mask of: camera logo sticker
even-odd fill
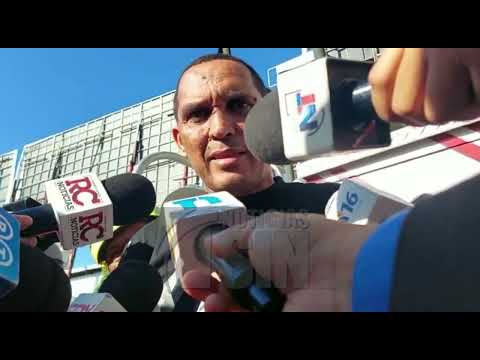
[[[173,201],[173,204],[180,205],[184,209],[189,209],[193,208],[193,209],[197,208],[196,202],[199,201],[206,201],[209,205],[213,205],[222,203],[221,199],[215,196],[209,195],[203,195],[201,196],[195,197]]]
[[[296,93],[296,98],[297,112],[299,116],[299,129],[303,132],[307,131],[309,136],[313,135],[319,130],[323,123],[325,115],[323,109],[322,109],[320,114],[317,113],[317,107],[315,103],[315,94],[310,94],[302,96],[302,92],[300,91]]]

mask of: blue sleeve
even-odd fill
[[[390,294],[392,286],[397,246],[399,241],[401,230],[405,220],[411,208],[402,211],[396,214],[380,225],[377,229],[363,245],[359,252],[356,259],[353,278],[352,299],[352,310],[355,312],[385,312],[389,311],[390,305]]]

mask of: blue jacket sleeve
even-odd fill
[[[379,226],[376,230],[364,244],[360,250],[355,262],[352,293],[352,310],[355,312],[385,312],[389,311],[390,305],[390,294],[392,285],[397,247],[404,222],[410,210],[411,209],[405,209],[391,217]]]

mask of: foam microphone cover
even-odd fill
[[[154,208],[156,203],[156,196],[154,187],[150,180],[139,174],[127,173],[111,177],[103,181],[104,186],[113,204],[114,220],[114,224],[118,226],[131,224],[146,216],[150,215]]]
[[[116,270],[107,277],[98,290],[99,293],[109,293],[129,312],[152,312],[159,301],[163,290],[163,284],[162,279],[155,268],[144,261],[130,260],[121,263]]]
[[[20,243],[20,271],[19,284],[15,290],[0,300],[0,312],[67,312],[70,303],[72,294],[71,285],[69,279],[62,268],[38,248],[32,248]]]
[[[292,164],[292,161],[286,158],[284,149],[278,93],[277,88],[273,88],[272,91],[257,102],[250,111],[246,119],[245,126],[245,134],[246,144],[250,152],[257,158],[265,163],[277,165],[285,165]]]

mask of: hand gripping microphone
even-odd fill
[[[347,60],[326,57],[309,61],[299,66],[279,72],[277,76],[277,88],[256,103],[247,116],[245,126],[245,136],[248,149],[259,159],[269,164],[284,165],[313,158],[332,153],[388,146],[391,142],[389,124],[381,120],[375,113],[371,99],[371,89],[367,80],[372,63]]]
[[[209,275],[214,271],[218,274],[229,291],[233,299],[241,306],[247,309],[260,312],[277,312],[282,310],[285,302],[285,296],[269,282],[265,280],[257,274],[246,257],[238,253],[226,259],[220,258],[213,255],[211,249],[206,246],[209,237],[231,226],[245,223],[247,219],[247,214],[245,206],[228,192],[219,192],[168,202],[164,204],[168,238],[171,255],[180,279],[189,271],[194,269],[202,271]]]

